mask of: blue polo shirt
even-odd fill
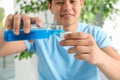
[[[67,52],[70,47],[71,46],[66,46],[64,47],[59,45],[59,43],[61,39],[60,35],[55,35],[51,36],[47,39],[42,39],[36,40],[32,43],[30,43],[27,41],[25,41],[27,48],[28,51],[32,51],[37,54],[38,60],[38,70],[39,80],[99,80],[99,75],[97,69],[98,68],[94,65],[90,64],[86,61],[82,60],[77,60],[74,58],[74,54],[68,54],[68,52]],[[91,34],[94,38],[99,48],[102,48],[107,46],[111,46],[111,41],[109,37],[107,35],[100,27],[96,27],[91,25],[81,23],[80,22],[76,31],[77,32],[83,32]]]

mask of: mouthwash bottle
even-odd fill
[[[19,35],[15,35],[13,30],[5,30],[4,33],[4,40],[7,41],[13,41],[26,40],[30,40],[43,39],[48,38],[52,35],[63,33],[64,33],[63,26],[61,25],[54,25],[56,24],[53,25],[49,24],[45,24],[40,28],[39,28],[35,26],[37,25],[33,24],[30,26],[32,27],[29,34],[25,34],[23,29],[20,29],[20,34]]]

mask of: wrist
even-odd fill
[[[96,64],[98,66],[100,66],[105,65],[110,63],[108,62],[110,62],[112,58],[108,55],[106,54],[108,53],[106,53],[101,50],[101,53],[99,54],[98,61]]]

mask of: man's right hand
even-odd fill
[[[25,14],[20,15],[18,14],[15,15],[11,14],[9,16],[8,14],[5,25],[8,30],[14,29],[12,30],[14,30],[14,34],[17,35],[19,35],[20,28],[20,24],[23,23],[23,28],[25,33],[28,34],[30,31],[31,25],[30,27],[31,23],[35,23],[39,28],[42,24],[41,21],[38,17],[31,17]]]
[[[14,30],[14,34],[17,35],[19,35],[20,31],[20,25],[22,22],[24,31],[27,35],[30,31],[31,26],[30,28],[31,24],[31,23],[35,23],[38,27],[42,25],[42,24],[39,18],[37,17],[29,17],[29,16],[25,14],[19,15],[18,14],[16,15],[11,14],[7,16],[6,20],[5,27],[9,30],[13,29]],[[11,55],[12,54],[21,52],[26,50],[27,46],[26,48],[26,45],[24,41],[19,41],[9,42],[5,42],[3,38],[3,33],[4,29],[2,30],[0,30],[0,56],[4,56]]]

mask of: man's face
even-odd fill
[[[53,0],[51,4],[49,4],[49,9],[51,10],[55,17],[55,19],[57,23],[57,24],[61,24],[65,26],[69,26],[74,24],[78,22],[78,20],[81,10],[83,6],[84,0]]]

